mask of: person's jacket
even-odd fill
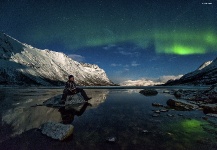
[[[68,92],[68,91],[72,92],[75,91],[76,87],[76,83],[74,82],[67,81],[65,85],[65,87],[64,92]]]

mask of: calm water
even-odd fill
[[[152,117],[154,110],[162,109],[154,107],[151,104],[155,102],[166,105],[166,101],[170,98],[174,98],[173,96],[162,92],[163,88],[159,90],[159,95],[147,97],[139,94],[140,89],[86,89],[87,93],[93,98],[90,102],[93,106],[88,106],[83,113],[75,114],[74,118],[71,122],[74,126],[74,133],[72,137],[65,141],[61,142],[42,135],[38,129],[40,125],[48,121],[62,122],[61,113],[56,109],[43,106],[37,107],[29,107],[35,104],[41,103],[49,98],[62,93],[62,89],[38,89],[34,88],[26,89],[1,88],[0,91],[0,99],[1,107],[0,112],[1,116],[0,149],[172,149],[217,149],[217,129],[216,131],[217,121],[215,118],[208,118],[208,120],[203,120],[202,117],[205,116],[201,110],[189,111],[182,111],[170,110],[167,112],[161,112],[159,117]],[[108,137],[115,137],[116,141],[113,143],[105,142]],[[172,118],[168,114],[174,115]]]

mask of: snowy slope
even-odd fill
[[[212,61],[208,61],[204,63],[196,70],[201,70],[206,67],[212,63]]]
[[[66,81],[69,74],[73,74],[77,83],[81,85],[111,85],[112,83],[108,78],[104,70],[100,68],[96,65],[86,64],[82,64],[78,62],[73,60],[66,55],[62,53],[53,51],[47,49],[43,50],[38,49],[26,44],[24,44],[9,36],[0,32],[0,84],[24,84],[47,85],[58,85],[63,83]]]
[[[152,86],[156,85],[165,84],[161,82],[156,82],[151,80],[141,79],[139,80],[128,80],[121,83],[119,84],[122,86]]]
[[[165,84],[168,85],[185,84],[202,85],[209,85],[217,83],[217,57],[215,60],[206,62],[203,64],[196,70],[185,75],[178,80],[176,80],[171,82],[171,81]]]

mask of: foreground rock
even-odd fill
[[[158,94],[157,90],[151,89],[144,89],[139,92],[140,93],[146,96],[154,96]]]
[[[70,124],[69,125],[65,125],[60,123],[50,122],[46,122],[48,123],[44,123],[41,127],[41,132],[49,137],[53,138],[54,139],[61,140],[61,141],[71,136],[73,132],[74,126]]]

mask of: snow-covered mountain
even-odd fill
[[[212,63],[212,61],[208,61],[204,63],[196,70],[201,70],[206,67]]]
[[[217,83],[217,57],[215,60],[206,62],[201,65],[198,69],[183,76],[178,80],[173,81],[169,81],[164,85],[173,85],[182,84],[205,85],[209,85]]]
[[[108,78],[104,70],[95,65],[80,63],[71,59],[66,55],[62,53],[49,50],[45,49],[45,50],[38,49],[26,44],[22,43],[11,37],[5,34],[0,32],[0,84],[36,85],[61,85],[66,81],[69,74],[73,74],[78,85],[111,85],[113,84]]]
[[[165,83],[161,82],[157,82],[150,80],[144,79],[141,79],[137,80],[128,80],[121,83],[119,84],[122,86],[151,86],[163,84]]]

